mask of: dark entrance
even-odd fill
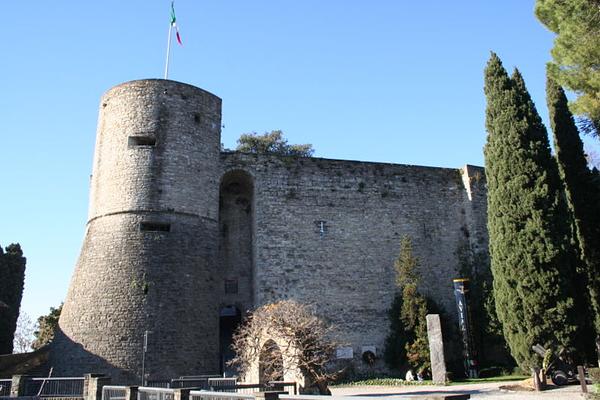
[[[234,368],[227,366],[227,362],[234,358],[235,354],[231,348],[233,334],[241,322],[241,312],[236,306],[229,306],[221,309],[220,312],[219,326],[220,338],[219,342],[220,344],[220,373],[226,376],[235,376],[237,371]]]
[[[268,340],[262,347],[259,357],[259,383],[263,384],[272,381],[282,381],[284,376],[283,365],[283,357],[279,346],[272,340]]]

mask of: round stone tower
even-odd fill
[[[221,100],[210,93],[189,85],[167,80],[140,80],[125,83],[110,89],[101,99],[90,196],[89,216],[82,248],[63,308],[58,331],[51,348],[51,362],[56,375],[80,375],[89,371],[110,374],[114,383],[140,384],[143,369],[148,379],[160,379],[219,372],[217,275],[220,129],[221,125]],[[144,352],[144,336],[148,344]]]

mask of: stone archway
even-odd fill
[[[296,354],[296,350],[292,344],[288,343],[273,332],[268,333],[264,330],[259,334],[260,352],[256,352],[248,367],[242,376],[240,376],[241,381],[245,383],[255,383],[264,381],[265,372],[264,374],[265,357],[269,354],[280,354],[279,365],[281,365],[280,376],[283,381],[295,381],[299,386],[299,390],[306,386],[307,382],[306,378],[302,373],[297,366]],[[268,351],[276,351],[272,353]]]
[[[284,373],[283,356],[280,348],[274,340],[267,340],[264,344],[259,355],[259,383],[263,384],[272,381],[282,381],[284,377]]]

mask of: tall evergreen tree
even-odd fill
[[[568,107],[568,101],[563,90],[549,74],[547,84],[547,100],[554,141],[554,146],[560,174],[564,183],[566,196],[569,208],[572,213],[581,262],[578,271],[578,279],[587,295],[593,314],[593,322],[596,334],[596,344],[600,362],[600,196],[593,172],[588,168],[583,146],[573,116]]]
[[[393,369],[399,370],[403,368],[406,362],[406,347],[407,343],[411,338],[407,334],[404,328],[404,325],[401,319],[402,305],[402,293],[396,293],[390,308],[388,311],[388,317],[390,324],[390,329],[385,342],[384,359],[386,364]]]
[[[522,78],[518,71],[510,78],[497,55],[493,52],[485,70],[486,118],[487,142],[484,149],[488,194],[488,223],[491,266],[494,279],[494,292],[497,314],[512,355],[521,367],[528,368],[538,363],[530,347],[537,343],[553,347],[560,346],[572,351],[577,341],[577,326],[574,315],[574,301],[572,285],[572,260],[569,253],[570,236],[557,168],[551,154],[546,131],[526,89]]]
[[[12,244],[7,247],[5,253],[0,246],[0,350],[0,354],[11,354],[13,350],[13,341],[18,319],[23,290],[26,258],[25,260],[19,244]]]
[[[405,356],[409,365],[415,368],[417,372],[422,373],[430,369],[429,351],[427,335],[426,315],[433,306],[418,290],[420,275],[418,270],[419,262],[412,252],[412,241],[409,236],[404,235],[400,243],[400,253],[394,264],[396,272],[396,284],[398,291],[389,314],[391,322],[391,330],[386,342],[386,363],[395,368],[400,368],[404,363]]]
[[[551,52],[553,59],[549,64],[549,74],[561,85],[575,92],[578,97],[571,105],[571,109],[580,116],[580,127],[589,134],[600,135],[600,69],[597,64],[600,57],[600,0],[536,0],[535,13],[537,17],[548,29],[557,34],[554,41],[554,46]]]

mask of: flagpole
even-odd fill
[[[173,27],[172,23],[169,23],[168,41],[167,48],[166,59],[165,68],[164,79],[168,79],[169,63],[170,50],[171,42],[172,29]]]

